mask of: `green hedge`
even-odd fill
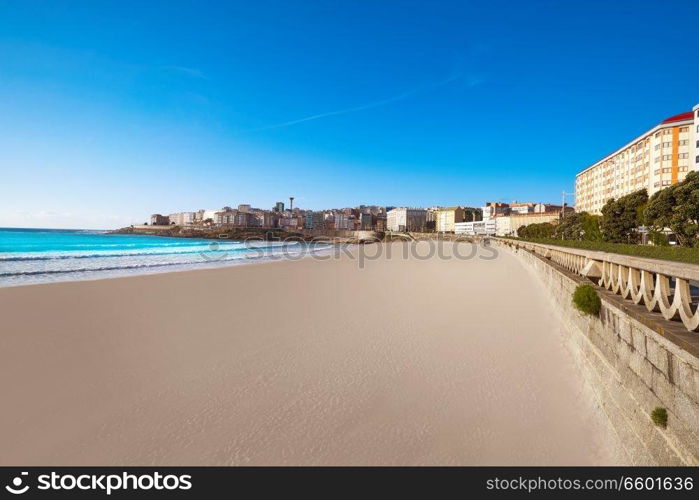
[[[509,239],[580,249],[606,252],[632,256],[665,260],[693,264],[699,264],[699,248],[684,247],[676,246],[658,246],[627,244],[610,243],[591,241],[575,241],[551,239],[513,238]]]

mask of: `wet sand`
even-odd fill
[[[107,465],[398,464],[526,464],[539,465],[610,464],[622,461],[616,439],[565,346],[565,332],[549,305],[543,285],[512,255],[502,252],[496,260],[401,259],[395,243],[393,256],[384,255],[359,269],[357,261],[349,258],[272,263],[94,281],[0,288],[0,398],[0,464],[5,465]]]

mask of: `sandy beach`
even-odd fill
[[[547,291],[516,257],[502,251],[496,260],[404,259],[394,256],[366,262],[364,270],[350,257],[318,261],[312,259],[104,280],[0,288],[0,398],[0,461],[1,465],[257,465],[503,464],[534,465],[613,464],[623,461],[614,435],[565,346],[565,331],[547,304]]]

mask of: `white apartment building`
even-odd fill
[[[397,207],[387,212],[387,229],[390,231],[419,231],[425,229],[427,214],[427,210],[420,208]]]
[[[497,231],[497,219],[493,219],[471,222],[454,223],[455,234],[468,236],[485,235],[495,235]]]
[[[603,206],[611,198],[617,198],[645,188],[650,196],[663,188],[682,181],[689,171],[699,170],[699,105],[695,105],[691,112],[682,113],[668,118],[632,141],[577,174],[575,187],[576,201],[575,207],[577,212],[584,211],[599,215]]]
[[[514,202],[509,204],[510,209],[511,213],[526,214],[534,211],[536,204],[531,202],[523,203]]]
[[[502,216],[496,218],[496,236],[508,236],[513,234],[512,225],[512,220],[510,216]]]
[[[216,217],[216,213],[222,211],[231,210],[230,207],[225,207],[222,209],[207,209],[199,210],[196,214],[196,219],[201,222],[205,221],[208,219],[215,221]]]
[[[483,221],[463,222],[454,224],[454,230],[455,234],[470,236],[483,235],[495,235],[497,232],[497,220],[498,216],[505,213],[509,208],[508,204],[496,203],[488,203],[481,208],[483,216]]]
[[[350,223],[349,216],[342,212],[335,212],[334,215],[335,230],[350,230]]]
[[[171,225],[179,225],[179,226],[183,225],[183,220],[182,213],[172,213],[167,216]]]
[[[195,212],[183,212],[179,213],[175,213],[168,215],[169,220],[170,224],[179,225],[177,226],[193,225],[195,220]]]

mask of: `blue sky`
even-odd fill
[[[699,3],[692,1],[646,2],[365,1],[145,2],[70,2],[0,1],[0,226],[109,228],[145,220],[149,214],[250,203],[266,208],[293,194],[299,207],[316,209],[361,204],[420,205],[479,205],[488,200],[559,201],[561,190],[573,190],[575,173],[668,116],[688,110],[699,101],[699,70],[693,21],[699,18]]]

